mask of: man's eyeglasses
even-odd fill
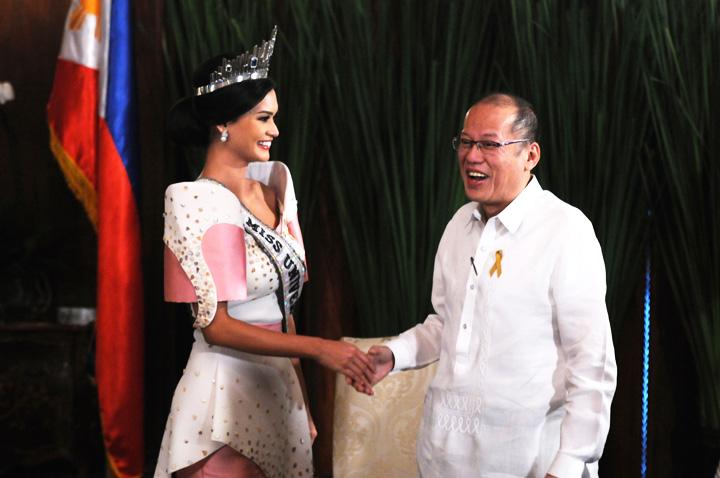
[[[529,142],[529,139],[522,139],[500,142],[489,140],[481,140],[475,141],[470,139],[458,137],[454,137],[452,140],[452,147],[455,151],[472,149],[473,145],[477,147],[478,150],[489,151],[493,151],[505,146],[518,143]]]

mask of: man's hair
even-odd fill
[[[515,119],[512,125],[512,129],[513,133],[522,132],[523,137],[533,142],[536,141],[539,127],[537,117],[531,104],[523,98],[509,93],[500,92],[497,92],[486,95],[475,104],[490,104],[498,106],[514,106],[517,111]]]

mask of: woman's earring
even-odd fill
[[[224,143],[228,141],[229,135],[227,130],[225,130],[221,133],[220,137],[220,141]]]

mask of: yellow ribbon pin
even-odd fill
[[[499,278],[502,273],[502,267],[501,263],[503,255],[503,254],[502,250],[497,250],[495,253],[495,262],[491,269],[489,273],[492,278],[493,273],[497,273],[496,274]]]

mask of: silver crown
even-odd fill
[[[223,58],[219,67],[211,73],[210,79],[210,83],[196,88],[196,96],[207,94],[227,86],[252,79],[266,78],[269,71],[270,58],[272,56],[277,33],[277,26],[275,26],[272,32],[270,40],[264,41],[259,47],[256,45],[250,50],[232,59]]]

